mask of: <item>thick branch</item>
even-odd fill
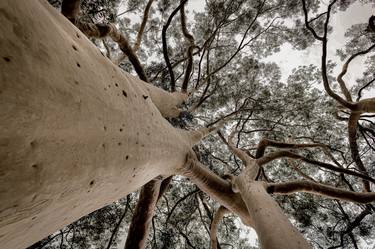
[[[122,52],[128,56],[129,60],[132,64],[140,79],[148,83],[148,79],[138,58],[129,44],[127,40],[113,24],[97,24],[78,22],[77,27],[85,34],[89,37],[93,37],[102,38],[108,36],[112,38],[112,40],[118,44]]]
[[[185,165],[181,170],[181,174],[187,177],[199,187],[203,191],[209,195],[220,203],[232,212],[239,216],[244,224],[248,225],[252,224],[250,217],[245,204],[239,194],[233,192],[231,184],[227,181],[219,177],[214,173],[205,168],[195,157],[192,152],[187,156],[187,161]]]
[[[224,216],[226,214],[230,211],[221,205],[216,212],[213,218],[210,229],[210,238],[211,244],[210,248],[213,249],[217,249],[218,240],[217,239],[217,232],[218,226],[221,220]]]
[[[297,149],[304,148],[323,147],[327,147],[324,145],[316,143],[310,144],[301,144],[289,143],[281,142],[273,140],[269,140],[269,139],[264,138],[259,142],[256,153],[256,158],[258,159],[262,157],[263,157],[264,154],[267,147],[269,146],[279,148]]]
[[[194,38],[189,32],[186,26],[185,6],[184,4],[183,4],[180,10],[180,12],[182,32],[185,38],[189,41],[190,45],[187,49],[187,54],[188,60],[182,85],[181,91],[185,93],[187,92],[188,85],[190,77],[193,67],[193,52],[195,47],[195,42]]]
[[[144,32],[145,27],[148,19],[149,11],[154,0],[149,0],[144,11],[142,22],[138,32],[137,35],[135,43],[133,47],[133,51],[136,52],[139,48],[142,40],[142,36]]]
[[[346,86],[346,85],[343,79],[343,76],[347,73],[348,67],[351,61],[355,59],[357,56],[364,55],[368,53],[374,48],[375,48],[375,44],[374,44],[367,49],[363,51],[358,52],[350,57],[343,65],[341,73],[338,75],[337,80],[340,86],[342,92],[346,98],[347,101],[352,102],[352,98],[350,93]]]
[[[360,113],[351,113],[348,123],[348,136],[352,159],[353,159],[358,169],[362,172],[367,175],[367,171],[360,157],[360,156],[357,143],[357,124],[360,117]],[[369,182],[364,180],[363,182],[364,188],[367,192],[370,192],[370,187]]]
[[[310,193],[330,198],[365,204],[370,203],[375,201],[375,193],[360,193],[341,189],[321,184],[309,181],[290,181],[292,182],[280,183],[271,183],[267,184],[267,192],[271,194],[289,194],[299,192],[303,192]]]
[[[278,152],[274,152],[270,153],[263,157],[259,159],[257,159],[258,164],[261,166],[276,159],[278,159],[284,157],[299,159],[307,163],[331,170],[341,173],[343,173],[361,178],[369,181],[373,183],[375,183],[375,179],[372,178],[367,175],[354,171],[344,168],[338,167],[334,165],[327,163],[322,162],[313,160],[297,154],[287,151],[276,151]]]
[[[324,26],[324,33],[322,41],[322,48],[321,67],[322,75],[324,88],[328,95],[330,96],[342,105],[350,109],[354,109],[355,105],[351,102],[348,101],[344,99],[340,96],[335,93],[331,88],[329,84],[328,76],[327,71],[327,42],[328,26],[332,5],[338,0],[335,0],[328,6],[326,20]]]
[[[80,0],[63,0],[61,7],[61,13],[66,17],[74,24],[76,23],[77,18],[79,14],[80,8]]]
[[[147,239],[148,229],[154,213],[154,209],[158,200],[160,188],[162,182],[162,178],[160,177],[152,180],[142,187],[139,197],[135,212],[133,216],[132,221],[130,225],[128,234],[125,245],[125,249],[140,249],[145,247],[145,243]]]
[[[163,26],[162,33],[162,37],[163,53],[166,64],[167,65],[170,76],[171,84],[171,91],[174,92],[176,91],[175,86],[175,78],[173,70],[171,63],[169,59],[168,52],[168,48],[166,34],[168,28],[173,18],[177,13],[183,6],[187,0],[182,0],[177,8],[174,10],[173,11],[169,17],[166,24]]]
[[[302,3],[304,15],[304,19],[306,28],[310,31],[315,38],[316,39],[322,41],[323,39],[323,37],[321,37],[318,35],[317,34],[313,28],[309,25],[310,21],[308,19],[308,11],[306,7],[306,3],[305,0],[302,0]],[[317,16],[320,17],[320,16],[321,15]]]

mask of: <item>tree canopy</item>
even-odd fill
[[[375,207],[364,196],[374,190],[375,164],[375,106],[374,102],[375,60],[375,38],[374,19],[361,23],[353,23],[346,31],[340,47],[330,47],[333,32],[341,27],[332,25],[332,19],[356,5],[374,8],[374,1],[333,0],[326,2],[315,0],[267,0],[257,1],[235,0],[207,0],[202,11],[192,11],[193,1],[147,0],[142,1],[98,0],[81,0],[79,14],[67,17],[88,36],[106,57],[123,70],[165,90],[190,95],[181,105],[179,115],[167,119],[173,126],[188,130],[194,130],[202,126],[211,127],[222,124],[221,128],[193,148],[201,164],[225,180],[241,173],[245,164],[241,154],[258,161],[261,166],[255,177],[269,183],[267,191],[272,194],[292,222],[314,248],[369,248],[375,246]],[[218,248],[258,248],[255,234],[241,223],[237,215],[223,211],[216,235],[212,240],[212,225],[220,214],[220,205],[209,195],[203,192],[185,176],[176,176],[154,181],[160,186],[145,248],[210,248],[216,239]],[[29,248],[118,248],[123,247],[137,208],[139,191],[77,220]],[[285,44],[308,55],[316,52],[323,58],[317,63],[297,66],[289,75],[282,74],[281,65],[267,58],[284,49]],[[345,76],[353,65],[359,65],[361,70],[354,72],[350,83]],[[65,10],[61,0],[48,0],[55,8]]]

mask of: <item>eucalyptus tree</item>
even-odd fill
[[[205,11],[193,17],[186,15],[186,1],[128,1],[125,9],[119,10],[120,1],[49,1],[62,11],[63,16],[44,1],[30,2],[8,0],[0,2],[2,71],[1,78],[1,126],[0,241],[5,248],[22,248],[36,242],[33,248],[112,248],[118,245],[127,231],[126,248],[207,248],[251,248],[244,238],[239,223],[255,228],[261,248],[294,248],[360,246],[358,240],[368,240],[374,236],[370,228],[375,197],[371,190],[373,175],[374,128],[373,124],[374,98],[361,97],[373,82],[373,62],[369,56],[362,78],[349,90],[343,78],[355,57],[371,53],[374,47],[373,18],[369,23],[353,26],[346,35],[351,38],[347,46],[337,52],[345,62],[337,80],[343,98],[332,85],[334,64],[328,61],[327,52],[330,16],[339,11],[345,11],[353,1],[331,1],[324,12],[318,1],[207,1]],[[263,58],[279,50],[283,43],[289,43],[296,49],[303,50],[315,43],[322,46],[322,64],[298,67],[283,83],[278,65],[264,62]],[[142,16],[140,22],[132,26],[131,14]],[[128,195],[140,188],[138,203],[134,203],[134,195]],[[325,94],[316,88],[323,79]],[[124,200],[94,211],[126,196]],[[217,135],[202,139],[220,129]],[[43,241],[37,241],[59,229]],[[352,94],[359,94],[354,102]]]

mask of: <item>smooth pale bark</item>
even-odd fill
[[[216,212],[213,218],[210,228],[210,248],[212,249],[216,249],[218,248],[218,244],[217,233],[218,227],[220,222],[224,216],[226,214],[230,211],[221,205]]]
[[[304,249],[311,248],[310,246],[301,234],[290,222],[277,203],[267,192],[265,183],[261,181],[255,181],[256,177],[258,174],[260,167],[258,163],[259,159],[253,159],[241,150],[235,147],[232,141],[235,132],[232,132],[228,139],[227,145],[232,152],[242,160],[245,166],[240,175],[236,177],[231,176],[232,188],[234,192],[239,193],[246,206],[251,221],[251,225],[256,231],[262,249]],[[264,139],[259,148],[264,147],[264,149],[258,150],[256,158],[262,156],[267,145]]]
[[[304,238],[290,222],[277,203],[267,192],[265,188],[265,184],[263,182],[255,181],[249,181],[247,178],[240,175],[236,181],[236,185],[246,205],[253,222],[253,227],[257,234],[262,249],[304,249],[311,248]]]
[[[169,175],[174,173],[174,169],[182,165],[190,148],[190,142],[186,140],[186,135],[173,127],[163,118],[151,99],[147,97],[151,92],[140,81],[123,72],[101,54],[98,50],[82,33],[45,1],[1,0],[0,5],[0,55],[0,155],[0,244],[2,248],[24,248],[66,225],[91,212],[125,196],[159,175]],[[164,92],[159,107],[163,102],[167,105],[175,97]],[[151,93],[161,99],[157,90]]]

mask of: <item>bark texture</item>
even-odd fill
[[[164,106],[175,100],[174,96],[160,90],[154,91],[146,88],[143,82],[123,72],[101,54],[97,48],[74,26],[45,1],[2,0],[0,4],[0,51],[1,57],[0,92],[0,243],[2,248],[24,248],[66,225],[91,212],[125,196],[159,175],[170,175],[185,162],[186,155],[190,147],[185,135],[165,121],[152,99],[159,99],[159,106]]]

